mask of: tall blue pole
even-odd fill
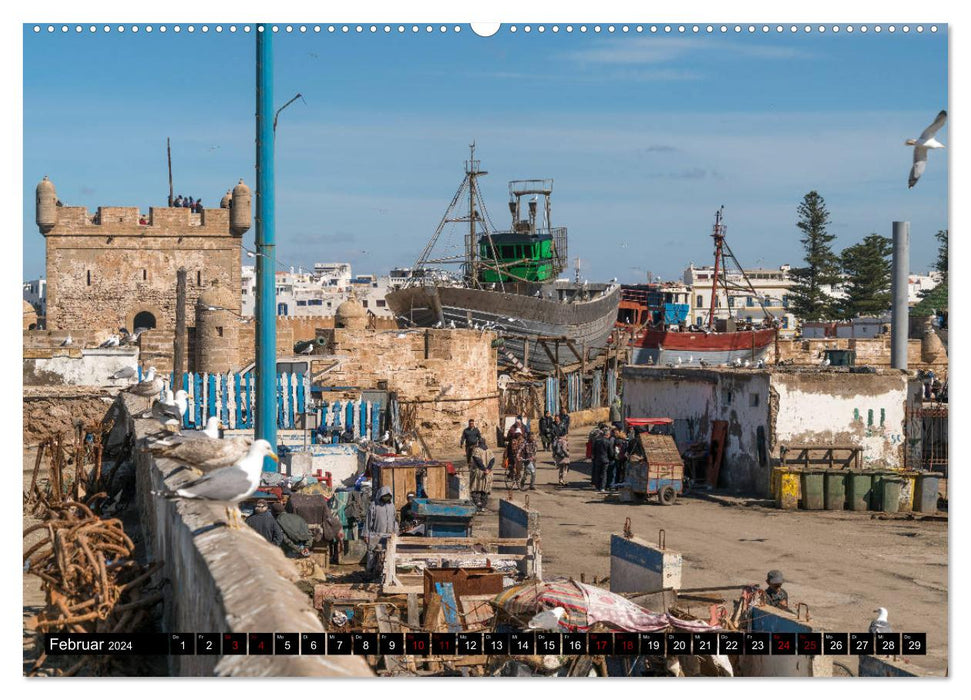
[[[276,452],[277,426],[276,366],[275,223],[273,101],[272,31],[270,25],[259,25],[256,32],[257,48],[256,127],[256,228],[257,268],[256,281],[257,291],[256,318],[256,384],[255,437],[267,440]],[[276,463],[268,457],[264,461],[264,471],[277,471]]]

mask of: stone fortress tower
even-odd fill
[[[47,328],[51,330],[89,329],[116,332],[119,327],[154,329],[162,333],[152,334],[162,338],[174,335],[177,272],[180,267],[186,268],[186,316],[191,324],[194,308],[199,315],[199,298],[215,279],[219,281],[218,304],[205,304],[230,311],[234,323],[227,323],[221,311],[214,320],[206,309],[200,313],[206,328],[220,329],[232,340],[230,328],[238,329],[241,298],[242,235],[252,226],[251,193],[242,180],[222,200],[220,208],[205,208],[198,214],[187,208],[151,207],[146,217],[140,214],[138,207],[99,207],[93,215],[84,207],[61,206],[54,183],[46,177],[36,187],[36,224],[46,240]],[[231,357],[218,357],[196,348],[195,358],[234,367],[238,361],[238,330]]]

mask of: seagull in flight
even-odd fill
[[[909,175],[908,188],[912,188],[916,183],[925,170],[927,162],[927,150],[932,149],[944,148],[945,146],[934,138],[935,133],[946,123],[947,112],[942,110],[937,116],[933,123],[924,130],[918,139],[908,139],[904,144],[914,147],[913,158],[913,165]]]

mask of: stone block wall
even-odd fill
[[[498,392],[496,384],[496,350],[490,346],[495,335],[489,332],[470,330],[427,329],[403,331],[333,329],[325,334],[328,341],[323,357],[315,356],[311,366],[313,376],[338,360],[340,364],[314,383],[330,386],[351,386],[363,388],[377,388],[385,382],[387,390],[398,393],[404,427],[415,427],[431,450],[457,449],[461,432],[469,418],[473,418],[492,447],[498,420]]]

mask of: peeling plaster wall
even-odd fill
[[[864,447],[863,459],[865,467],[904,467],[905,421],[905,408],[908,401],[908,377],[896,371],[878,375],[818,372],[801,374],[775,373],[771,383],[779,398],[779,410],[776,419],[774,443],[827,443],[858,444]]]
[[[900,371],[886,370],[868,374],[855,374],[842,369],[733,370],[673,369],[628,366],[623,369],[625,415],[636,417],[669,417],[675,420],[675,440],[682,451],[692,442],[711,440],[712,420],[726,420],[728,432],[718,486],[767,496],[772,465],[778,463],[780,443],[793,443],[862,445],[864,466],[899,468],[904,466],[906,406],[919,394],[919,384]],[[759,429],[764,433],[764,459],[760,460]]]

